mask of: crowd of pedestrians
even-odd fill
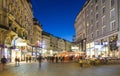
[[[77,60],[78,64],[79,62],[80,67],[83,67],[85,65],[92,66],[90,65],[96,66],[94,65],[103,64],[101,65],[106,64],[120,64],[120,59],[109,59],[107,58],[101,59],[101,55],[100,57],[99,55],[97,59],[94,55],[90,58],[89,56],[89,59],[86,55],[82,55],[82,56],[77,57],[78,62]],[[61,56],[53,55],[55,56],[42,57],[41,53],[36,59],[37,63],[38,61],[38,66],[41,67],[41,65],[42,61],[47,60],[48,63],[57,63],[61,62],[62,63],[68,61],[66,62],[71,62],[71,61],[75,62],[76,58],[75,56]],[[8,61],[6,57],[4,55],[1,59],[1,66],[2,70],[5,70],[6,66],[6,64]],[[25,59],[26,63],[31,63],[33,60],[34,62],[33,57],[29,56],[28,56],[27,55]],[[15,60],[15,66],[20,66],[20,61],[21,61],[20,57],[17,57],[16,55]]]

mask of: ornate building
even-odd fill
[[[50,34],[44,31],[42,33],[42,52],[44,56],[52,56],[52,52],[50,48]]]
[[[8,59],[9,60],[13,62],[15,57],[18,56],[22,59],[24,60],[25,54],[28,50],[26,46],[29,45],[31,45],[33,32],[32,33],[33,29],[33,17],[32,8],[31,4],[29,0],[0,0],[0,59],[4,54]]]
[[[66,51],[65,48],[65,40],[61,38],[58,38],[58,52]]]
[[[33,37],[32,41],[33,47],[33,56],[35,56],[36,55],[37,57],[37,53],[42,53],[41,52],[42,48],[42,27],[40,23],[39,23],[37,19],[34,18],[33,20],[34,24],[33,29]],[[38,54],[38,55],[39,55],[40,54]]]

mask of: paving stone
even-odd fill
[[[0,69],[0,76],[120,76],[120,65],[104,65],[98,66],[86,67],[80,68],[78,63],[67,63],[69,62],[65,63],[54,63],[42,62],[41,66],[40,68],[37,62],[27,63],[24,62],[19,65],[21,66],[15,66],[15,64],[14,63],[10,64],[7,64],[7,66],[6,70],[2,71]]]

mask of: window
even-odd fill
[[[91,25],[91,31],[95,28],[93,27],[95,26]]]
[[[96,7],[96,12],[98,9],[98,5],[96,5],[95,9]]]
[[[95,0],[95,3],[99,2],[97,1],[99,0]]]
[[[98,28],[99,24],[98,20],[97,22],[96,20],[96,28]]]
[[[105,5],[102,9],[102,13],[105,14]]]
[[[91,17],[93,14],[93,10],[91,10]]]
[[[112,31],[116,29],[116,21],[114,19],[110,24],[110,31]]]
[[[105,3],[105,0],[102,0],[102,3]]]
[[[99,30],[96,30],[96,37],[100,36],[99,35]]]
[[[102,25],[105,25],[105,16],[103,16],[102,19]]]
[[[93,8],[93,4],[91,4],[91,10]]]
[[[115,8],[113,8],[110,12],[110,18],[114,18],[115,16]]]
[[[93,24],[93,19],[91,19],[91,24]]]
[[[93,38],[93,32],[91,35],[91,38]]]
[[[106,29],[104,25],[102,28],[102,34],[105,34],[106,33]]]
[[[96,15],[96,19],[98,19],[98,12]]]
[[[111,7],[113,7],[115,2],[114,0],[111,0]]]

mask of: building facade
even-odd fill
[[[52,56],[57,54],[61,52],[70,51],[71,51],[72,42],[65,40],[59,37],[53,35],[47,32],[43,31],[42,34],[42,50],[44,54],[44,56]]]
[[[52,52],[50,48],[50,34],[44,31],[42,33],[42,51],[45,57],[46,56],[52,56]]]
[[[55,36],[51,34],[50,37],[50,49],[53,55],[58,53],[58,38]]]
[[[119,53],[120,54],[118,47],[119,48],[117,44],[118,44],[119,36],[119,25],[120,21],[119,20],[120,1],[118,0],[87,0],[83,8],[84,9],[80,11],[82,12],[85,11],[85,18],[86,34],[86,54],[91,57],[94,55],[96,56],[96,57],[100,55],[100,56],[105,57],[111,56],[112,57],[119,57]]]
[[[59,52],[66,51],[65,48],[65,40],[60,38],[58,38],[58,50]]]
[[[8,59],[9,61],[14,62],[14,58],[17,56],[19,56],[21,60],[24,60],[25,52],[27,52],[27,47],[25,47],[29,44],[30,46],[32,38],[33,22],[32,17],[33,19],[32,9],[31,4],[29,0],[0,0],[0,59],[4,54]]]
[[[77,15],[74,25],[76,30],[76,40],[75,38],[76,42],[75,40],[77,47],[79,47],[78,51],[81,52],[86,52],[86,32],[85,19],[85,8],[83,8],[81,12]]]
[[[72,48],[73,43],[69,41],[65,40],[65,51],[72,51],[71,46]]]
[[[32,56],[38,57],[36,56],[40,54],[39,53],[43,52],[42,51],[42,27],[38,20],[35,18],[33,20],[34,25],[33,28],[32,42]]]

